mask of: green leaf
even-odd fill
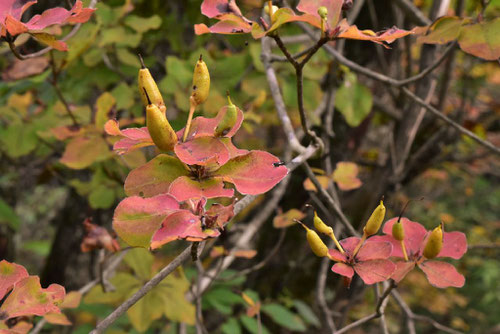
[[[430,25],[429,29],[426,35],[418,37],[417,41],[420,43],[435,44],[445,44],[456,39],[460,33],[460,29],[462,25],[464,20],[458,17],[446,17],[446,16],[438,19]]]
[[[293,303],[299,314],[306,322],[320,329],[321,323],[320,321],[313,311],[309,305],[300,300],[294,300]]]
[[[20,225],[20,220],[18,216],[15,212],[5,201],[0,198],[0,224],[6,224],[16,231],[17,231]]]
[[[92,136],[88,137],[77,137],[70,141],[66,147],[64,154],[60,161],[68,167],[74,169],[83,169],[91,165],[95,162],[104,160],[111,156],[111,153],[105,140],[100,136]]]
[[[97,209],[102,208],[100,209],[105,209],[110,208],[113,204],[115,200],[115,191],[107,185],[100,184],[92,188],[88,198],[90,204],[92,208]]]
[[[370,90],[366,87],[358,83],[355,74],[347,72],[343,85],[338,89],[335,101],[336,107],[344,117],[347,123],[352,127],[358,126],[366,117],[370,113],[372,106],[372,95]]]
[[[8,124],[8,127],[4,129],[0,129],[0,142],[6,154],[12,158],[17,158],[28,154],[35,149],[38,143],[38,137],[36,133],[37,129],[37,124],[33,123],[26,124],[19,122]]]
[[[227,288],[219,288],[215,289],[212,289],[206,293],[204,295],[203,301],[208,305],[206,306],[211,306],[216,309],[220,312],[224,314],[230,315],[232,312],[232,306],[243,301],[241,297],[233,292]]]
[[[152,272],[151,270],[154,260],[154,256],[148,251],[144,249],[140,248],[135,248],[127,253],[124,259],[125,263],[132,269],[137,277],[141,280],[148,280],[151,276]]]
[[[295,314],[283,306],[278,304],[269,304],[261,306],[261,311],[263,312],[272,318],[272,320],[281,326],[290,330],[302,332],[306,330],[306,328],[302,320]]]
[[[238,322],[235,318],[230,318],[221,326],[221,330],[223,334],[241,334],[241,328]]]
[[[162,20],[158,15],[154,15],[148,18],[145,18],[134,15],[128,15],[125,19],[124,23],[128,26],[135,30],[139,33],[143,33],[149,30],[153,29],[157,29],[160,27]]]
[[[500,18],[496,18],[496,19],[471,25],[463,26],[460,35],[458,39],[460,47],[463,51],[478,57],[488,60],[496,60],[500,58]]]
[[[22,248],[25,250],[30,251],[40,256],[44,256],[44,257],[49,255],[51,247],[51,242],[48,240],[33,240],[35,241],[30,241],[22,243]]]
[[[259,328],[257,320],[255,318],[251,318],[245,315],[239,317],[239,319],[242,324],[245,328],[247,330],[251,333],[254,334],[270,334],[270,332],[266,329],[262,323],[261,326],[261,330],[259,333]]]
[[[118,48],[116,52],[117,57],[122,63],[133,67],[138,68],[141,66],[138,57],[130,52],[125,48]]]

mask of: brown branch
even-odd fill
[[[50,56],[50,63],[53,77],[51,81],[50,81],[59,99],[62,103],[64,106],[67,113],[70,117],[72,121],[74,126],[77,127],[79,126],[79,122],[78,122],[69,105],[69,104],[65,98],[58,84],[58,80],[59,70],[57,69],[53,53],[51,53]]]

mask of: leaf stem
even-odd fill
[[[183,136],[182,141],[185,142],[190,129],[193,116],[197,105],[191,95],[190,100],[190,108],[188,117],[184,132]]]

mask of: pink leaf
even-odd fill
[[[379,259],[377,260],[372,260],[360,262],[355,264],[354,267],[355,272],[360,276],[364,283],[369,285],[389,279],[397,267],[391,261],[384,259]]]
[[[83,23],[90,19],[91,14],[93,13],[94,9],[82,9],[82,4],[81,0],[77,0],[71,10],[67,10],[64,8],[59,7],[53,8],[46,10],[40,15],[36,15],[29,20],[26,24],[30,31],[35,30],[41,30],[49,26],[57,24],[74,23]]]
[[[178,142],[175,146],[174,151],[178,158],[183,162],[189,165],[198,165],[205,166],[214,162],[220,165],[224,164],[230,159],[229,153],[225,145],[221,142],[219,138],[211,137],[200,137],[184,142]]]
[[[379,259],[386,259],[390,257],[392,251],[392,247],[391,243],[382,241],[375,241],[367,240],[360,249],[356,257],[356,261],[365,261]]]
[[[15,36],[28,31],[28,29],[24,23],[8,14],[7,15],[5,21],[5,27],[7,31],[8,31],[10,35]]]
[[[200,35],[209,33],[222,34],[232,34],[249,33],[251,30],[251,25],[248,24],[242,21],[236,21],[226,20],[224,21],[220,21],[209,27],[204,24],[197,24],[194,26],[195,34]]]
[[[233,183],[238,191],[243,194],[258,194],[263,193],[269,190],[273,187],[287,175],[288,169],[284,166],[276,166],[275,164],[279,162],[278,158],[267,152],[255,150],[245,155],[238,156],[230,160],[217,171],[215,172],[216,176],[222,177],[225,181]]]
[[[181,161],[174,157],[164,154],[160,154],[146,164],[131,171],[125,181],[125,191],[127,195],[138,195],[148,197],[160,194],[167,193],[171,184],[177,177],[189,175],[189,172]]]
[[[226,223],[229,222],[234,215],[234,203],[230,205],[226,206],[216,203],[211,206],[209,210],[205,212],[205,216],[207,221],[206,224],[211,227],[213,226],[217,226],[222,229]]]
[[[208,229],[202,229],[200,219],[199,217],[186,210],[180,210],[166,217],[162,223],[161,227],[153,236],[151,242],[151,248],[154,249],[158,248],[165,244],[174,240],[181,239],[202,240],[211,237],[216,237],[221,233],[216,230]]]
[[[23,14],[30,6],[36,4],[37,0],[22,1],[20,0],[2,0],[0,3],[0,23],[4,22],[6,15],[9,14],[15,19],[20,20]],[[26,2],[23,4],[21,3]]]
[[[329,249],[328,252],[330,259],[341,262],[347,262],[347,257],[339,251],[335,249]]]
[[[312,15],[308,14],[301,15],[297,15],[289,8],[279,8],[273,15],[273,23],[269,29],[263,30],[261,26],[257,23],[254,23],[252,27],[252,34],[253,38],[258,39],[276,30],[283,25],[287,23],[294,22],[306,22],[311,24],[314,26],[319,26],[320,20],[316,17]]]
[[[6,314],[8,318],[30,315],[37,315],[41,316],[49,312],[53,312],[60,313],[60,309],[55,305],[64,299],[65,291],[64,287],[57,284],[52,284],[46,289],[42,289],[39,281],[39,277],[35,276],[30,276],[24,278],[16,283],[13,290],[5,300],[0,309],[0,314]]]
[[[237,5],[235,0],[204,0],[201,6],[201,10],[202,14],[210,18],[220,18],[222,14],[227,14],[231,13],[239,17],[243,18],[241,11]]]
[[[60,161],[62,163],[68,167],[74,169],[83,169],[91,165],[96,162],[102,161],[108,158],[112,155],[108,147],[108,145],[102,136],[96,135],[86,135],[73,138],[67,145]]]
[[[250,151],[243,149],[239,149],[232,143],[232,139],[231,138],[223,137],[218,139],[225,145],[225,146],[229,153],[230,159],[234,158],[234,157],[247,154]]]
[[[360,238],[356,237],[350,237],[342,240],[340,240],[340,243],[343,248],[347,254],[352,254],[354,250],[358,244],[360,240]]]
[[[425,237],[428,231],[420,224],[412,221],[402,216],[401,221],[403,228],[405,236],[404,241],[407,252],[409,257],[419,252]],[[383,228],[383,232],[388,235],[392,236],[392,228],[393,224],[397,221],[398,217],[395,217],[386,222]],[[393,245],[393,249],[392,256],[403,257],[403,255],[400,243],[394,240]]]
[[[343,263],[337,263],[332,266],[331,270],[336,273],[346,277],[351,278],[354,274],[354,269],[350,266],[347,265]]]
[[[461,232],[453,231],[455,232],[444,232],[443,239],[443,247],[441,251],[437,257],[450,257],[454,259],[460,259],[467,251],[467,242],[465,234]]]
[[[179,210],[179,204],[173,196],[166,194],[161,195],[149,198],[143,198],[136,196],[128,197],[121,201],[115,210],[113,221],[113,228],[124,241],[131,246],[143,247],[148,248],[150,244],[151,238],[155,232],[159,229],[164,218],[175,211]]]
[[[415,262],[411,261],[409,262],[401,261],[397,261],[396,263],[395,261],[396,268],[394,272],[391,277],[396,283],[399,283],[415,266]]]
[[[382,45],[386,45],[383,43],[391,43],[398,39],[414,33],[413,31],[408,31],[394,27],[381,32],[376,33],[370,30],[359,30],[356,25],[349,25],[345,19],[339,24],[342,31],[338,36],[338,38],[354,39],[359,40],[371,41]]]
[[[212,178],[199,181],[193,179],[187,176],[180,176],[172,182],[168,192],[178,200],[181,202],[191,198],[196,198],[203,197],[207,198],[226,197],[232,197],[234,193],[233,189],[224,189],[224,182],[220,179]]]
[[[148,132],[147,127],[135,128],[131,128],[120,130],[118,122],[115,120],[108,120],[104,126],[106,133],[112,136],[121,136],[125,137],[114,144],[113,150],[120,154],[125,154],[129,152],[142,147],[153,146],[154,144]]]
[[[342,7],[344,0],[301,0],[297,6],[298,10],[316,17],[316,22],[309,22],[318,28],[320,28],[321,21],[320,17],[318,13],[318,8],[322,6],[326,7],[328,11],[327,19],[328,27],[326,27],[330,29],[334,29],[337,25],[339,21]]]
[[[419,265],[420,269],[425,273],[430,284],[434,286],[439,288],[454,287],[461,287],[465,284],[465,279],[463,275],[459,273],[454,266],[448,263],[439,261],[425,261]]]
[[[20,265],[14,263],[10,263],[3,259],[0,263],[0,300],[2,300],[8,291],[10,291],[15,283],[24,278],[28,277],[28,273],[24,267]]]

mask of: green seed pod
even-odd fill
[[[400,220],[399,220],[393,225],[392,230],[392,234],[393,238],[399,241],[405,240],[404,239],[404,230],[402,224]]]
[[[142,58],[141,56],[140,58],[142,66],[138,74],[138,83],[141,99],[144,105],[144,106],[148,107],[149,101],[153,104],[157,105],[160,110],[164,113],[166,112],[166,107],[164,103],[163,99],[157,85],[150,72],[144,65]]]
[[[160,110],[158,106],[154,104],[149,104],[146,108],[146,124],[151,137],[154,143],[160,150],[167,151],[172,151],[174,147],[177,142],[177,136],[175,132],[168,121],[164,113]]]
[[[383,203],[383,200],[381,200],[380,203],[373,212],[366,224],[364,228],[364,232],[366,236],[370,236],[376,234],[378,231],[384,219],[385,215],[386,209]]]
[[[271,15],[269,13],[270,9],[269,10],[270,6],[266,5],[265,4],[264,9],[264,10],[267,15]],[[274,5],[271,8],[272,8],[272,12],[271,16],[272,15],[279,9],[279,7]]]
[[[317,213],[315,210],[314,217],[314,226],[317,231],[326,235],[332,235],[333,233],[333,228],[325,224],[317,214]]]
[[[217,126],[215,130],[215,136],[223,136],[225,135],[233,128],[237,121],[238,115],[238,108],[233,104],[231,100],[228,92],[227,94],[228,104],[226,111],[224,115]]]
[[[202,104],[208,98],[210,86],[210,77],[208,69],[205,62],[203,60],[201,54],[199,59],[195,66],[193,77],[193,84],[192,88],[193,90],[191,95],[193,99],[197,105]]]
[[[320,8],[319,6],[317,13],[318,11],[318,15],[323,19],[326,20],[328,15],[328,9],[326,7],[322,6]]]
[[[443,244],[443,235],[442,224],[441,224],[432,231],[428,239],[424,249],[423,254],[427,259],[432,259],[436,257],[440,252],[442,248]]]

